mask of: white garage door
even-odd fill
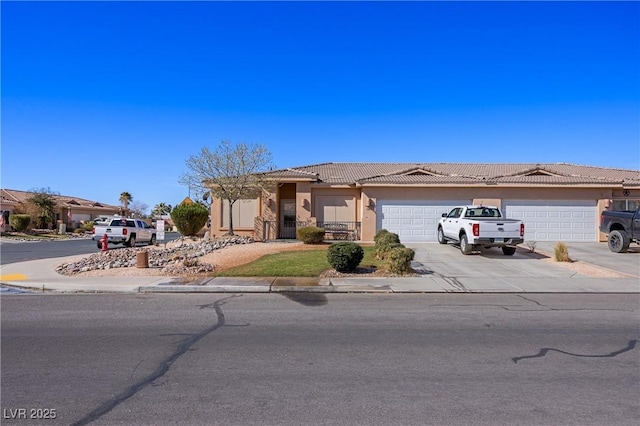
[[[443,201],[431,200],[409,200],[405,201],[393,200],[379,200],[376,204],[377,222],[377,230],[385,229],[391,232],[398,234],[402,243],[409,242],[433,242],[437,241],[436,231],[437,229],[437,224],[443,213],[447,213],[456,206],[471,204],[471,200],[447,200]]]
[[[596,200],[553,201],[549,200],[505,200],[503,204],[504,213],[508,218],[521,219],[525,224],[525,241],[576,241],[595,242],[597,237],[597,217]]]

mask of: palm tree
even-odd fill
[[[154,207],[151,213],[151,215],[155,217],[156,216],[166,215],[170,213],[172,209],[172,205],[161,202]]]
[[[125,191],[120,194],[120,196],[119,201],[123,204],[125,212],[125,213],[128,212],[128,208],[129,204],[133,199],[133,197],[129,192]]]

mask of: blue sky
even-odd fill
[[[185,160],[205,146],[214,149],[221,140],[264,144],[272,153],[275,166],[282,168],[326,162],[560,162],[640,170],[640,4],[636,2],[105,2],[1,2],[2,29],[2,105],[1,186],[24,190],[46,187],[59,193],[115,204],[123,190],[151,208],[160,201],[174,205],[189,194],[177,181],[185,169]]]

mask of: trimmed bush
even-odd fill
[[[92,232],[94,226],[94,222],[92,221],[88,221],[80,225],[82,226],[79,228],[82,232]]]
[[[327,251],[327,259],[329,264],[338,272],[350,272],[355,270],[362,260],[364,256],[364,250],[358,244],[351,242],[342,242],[338,243],[335,243],[330,246]]]
[[[406,273],[410,273],[412,270],[410,265],[415,255],[415,251],[412,249],[404,247],[395,247],[389,251],[388,255],[389,265],[389,269],[391,273],[403,275]]]
[[[376,258],[380,260],[386,259],[388,252],[395,248],[404,246],[400,244],[400,240],[398,235],[394,233],[387,232],[380,234],[376,243]]]
[[[561,242],[558,242],[554,248],[555,258],[556,261],[561,262],[570,262],[572,261],[570,257],[569,258],[568,247],[565,243]]]
[[[375,244],[377,245],[379,240],[386,234],[389,234],[389,231],[385,229],[381,229],[375,234],[374,239],[373,238]]]
[[[9,223],[13,231],[18,232],[24,232],[28,227],[31,221],[31,216],[26,214],[14,214],[9,216]]]
[[[325,233],[324,229],[312,226],[305,227],[297,229],[297,238],[305,244],[319,244],[323,242]]]
[[[184,203],[177,206],[172,210],[170,215],[178,231],[185,236],[195,236],[204,226],[207,223],[209,215],[209,211],[204,205],[197,203],[187,204],[189,203]]]
[[[398,248],[402,248],[406,247],[402,244],[400,243],[391,243],[380,246],[379,245],[376,249],[376,259],[380,260],[384,260],[388,259],[389,253],[394,249]]]

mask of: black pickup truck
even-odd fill
[[[631,242],[635,242],[640,244],[640,207],[634,211],[603,211],[600,220],[600,231],[608,234],[608,244],[610,251],[618,253],[623,253],[627,251]]]

